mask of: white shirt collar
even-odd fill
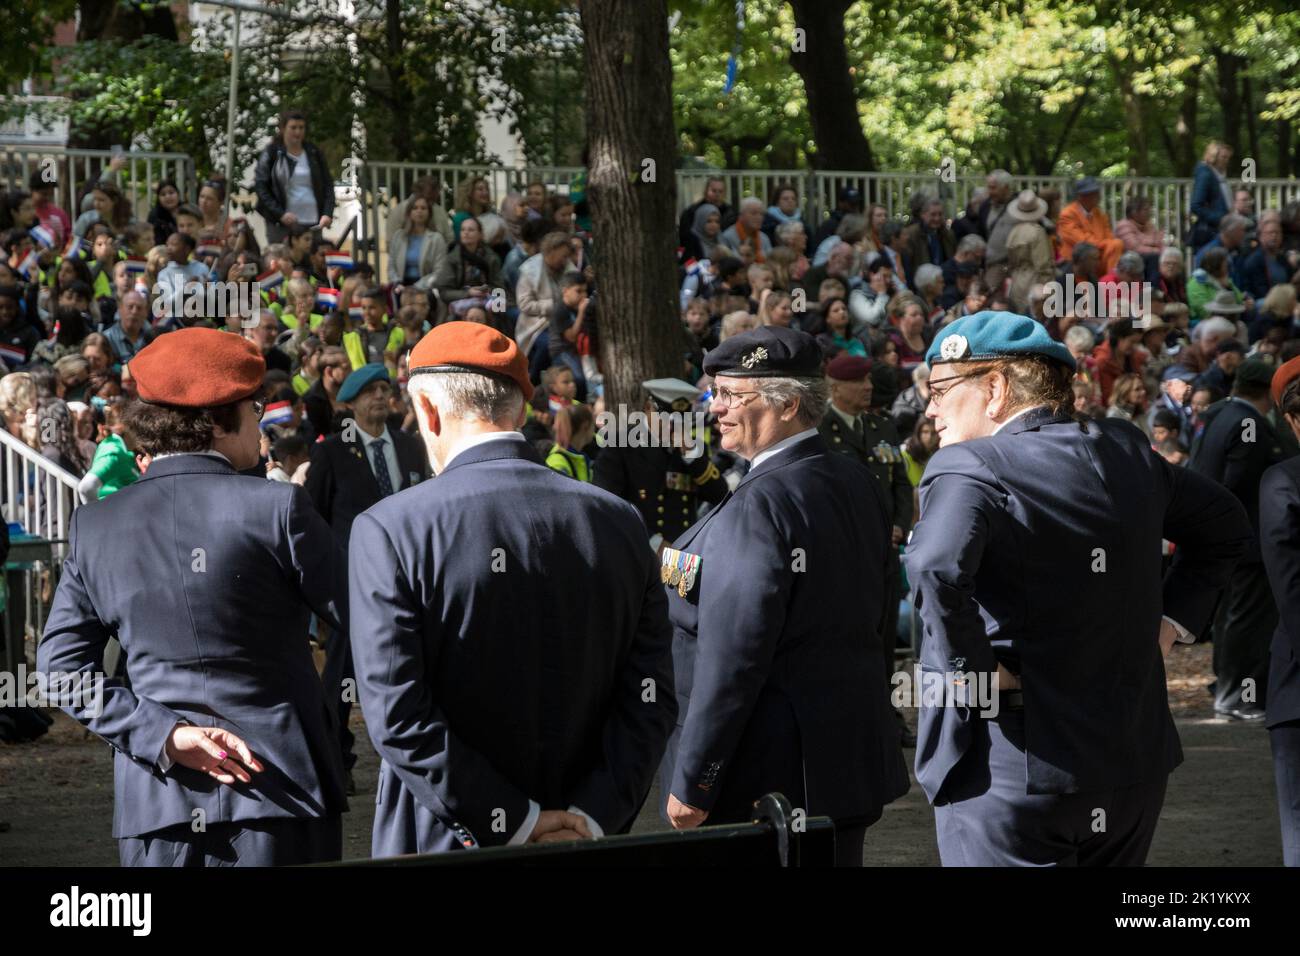
[[[177,457],[184,455],[196,455],[215,458],[220,460],[233,467],[233,465],[228,458],[221,453],[214,450],[207,450],[198,452],[185,452],[169,453],[153,456],[151,462],[161,461],[168,458]]]
[[[1007,425],[1031,411],[1038,406],[1032,406],[1021,410],[996,426],[992,434],[996,434]]]
[[[758,467],[762,462],[778,453],[782,450],[806,438],[816,435],[818,431],[814,426],[781,440],[757,453],[750,463],[750,471]]]
[[[856,416],[852,416],[840,409],[831,402],[829,404],[831,408],[849,428],[856,428]]]
[[[361,437],[363,447],[368,450],[370,445],[374,442],[382,439],[387,441],[389,437],[387,425],[385,425],[383,432],[378,436],[372,435],[358,425],[357,432]]]
[[[445,471],[460,454],[476,446],[495,440],[511,439],[525,441],[523,434],[518,431],[508,431],[504,432],[487,432],[474,434],[462,437],[452,447],[442,467]]]

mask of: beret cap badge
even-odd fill
[[[751,369],[760,362],[768,358],[768,353],[766,349],[760,346],[742,360],[742,364],[746,369]]]
[[[950,361],[961,358],[969,354],[970,350],[969,343],[965,336],[956,334],[947,336],[942,342],[940,348],[940,357],[946,361]]]

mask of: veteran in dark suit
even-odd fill
[[[1259,544],[1262,476],[1270,467],[1287,457],[1282,443],[1268,416],[1273,407],[1269,390],[1274,368],[1253,358],[1242,363],[1235,375],[1232,396],[1210,407],[1204,415],[1205,427],[1193,445],[1187,467],[1222,485],[1242,503],[1253,528],[1248,550],[1235,568],[1221,603],[1214,628],[1215,714],[1228,719],[1262,721],[1265,716],[1269,643],[1278,620],[1278,611],[1263,563]]]
[[[664,813],[675,828],[749,820],[755,799],[777,790],[810,815],[829,815],[837,824],[837,862],[861,866],[865,829],[909,786],[897,728],[885,691],[879,628],[885,611],[882,583],[891,545],[887,510],[879,484],[862,465],[830,451],[816,428],[824,415],[827,390],[817,340],[799,331],[772,326],[733,336],[705,357],[705,371],[715,377],[714,404],[723,448],[749,460],[751,468],[733,492],[663,553],[661,575],[668,587],[680,716],[661,770]]]
[[[946,326],[929,349],[930,405],[942,446],[929,463],[921,486],[921,515],[904,558],[925,628],[918,679],[942,692],[921,697],[916,764],[917,778],[934,806],[940,856],[945,865],[1140,865],[1145,859],[1161,809],[1168,775],[1183,759],[1168,703],[1162,653],[1208,627],[1217,595],[1249,542],[1249,525],[1239,503],[1215,483],[1155,456],[1142,432],[1122,420],[1076,421],[1069,416],[1074,358],[1033,319],[1004,312],[979,312]],[[1162,580],[1161,538],[1176,543],[1172,566]]]
[[[657,379],[641,382],[648,397],[643,413],[651,424],[644,429],[613,428],[594,463],[593,483],[632,504],[640,513],[649,537],[657,544],[670,543],[698,520],[701,504],[717,504],[729,490],[717,466],[710,459],[705,426],[694,423],[692,415],[699,389],[679,379]]]
[[[1266,722],[1270,735],[1280,816],[1284,863],[1291,867],[1300,867],[1300,457],[1293,457],[1266,470],[1260,485],[1260,541],[1262,556],[1279,613],[1277,626],[1272,637],[1269,671]],[[1300,358],[1293,358],[1275,371],[1270,391],[1285,423],[1300,440]]]
[[[115,635],[125,656],[127,680],[104,680],[101,701],[84,700],[67,711],[114,747],[114,824],[122,865],[179,866],[276,865],[338,860],[341,854],[340,815],[347,805],[332,720],[305,638],[311,612],[337,624],[346,591],[342,550],[299,487],[238,475],[257,460],[263,359],[252,344],[221,331],[196,328],[161,335],[130,362],[141,401],[128,412],[131,431],[152,462],[138,482],[74,513],[67,559],[37,655],[41,672],[90,675],[102,670],[105,645]]]
[[[901,589],[898,547],[911,527],[913,516],[913,490],[901,450],[897,430],[890,418],[869,413],[873,389],[870,360],[842,354],[827,363],[826,374],[829,381],[829,403],[818,429],[830,450],[849,456],[866,467],[881,489],[891,530],[891,546],[883,580],[884,616],[881,629],[881,643],[887,682],[894,671]],[[903,726],[901,733],[905,746],[915,745],[915,737]]]
[[[304,488],[321,515],[328,521],[346,554],[353,520],[379,501],[428,477],[428,464],[421,441],[387,425],[392,388],[386,367],[375,362],[350,373],[338,391],[338,398],[351,411],[351,420],[344,419],[341,430],[314,444]],[[351,771],[355,765],[354,737],[348,726],[355,690],[345,682],[354,680],[349,641],[344,638],[327,642],[325,667],[321,678],[336,707],[342,758],[345,767],[349,794],[357,792]]]
[[[360,516],[352,529],[350,566],[354,657],[368,733],[382,758],[372,844],[376,856],[596,837],[626,831],[644,802],[677,712],[666,606],[656,564],[635,509],[604,491],[575,481],[541,464],[519,431],[531,391],[526,360],[513,341],[485,325],[453,321],[437,327],[411,351],[409,386],[422,435],[437,477],[386,499]]]

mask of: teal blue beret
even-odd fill
[[[1072,370],[1076,368],[1076,362],[1064,344],[1053,339],[1042,324],[1030,317],[1003,311],[982,311],[959,319],[941,329],[927,351],[926,362],[932,366],[937,363],[982,360],[1040,355],[1060,362]]]
[[[380,381],[390,381],[386,366],[378,363],[370,363],[350,373],[341,386],[338,393],[338,400],[342,402],[350,402],[364,389],[373,382]]]

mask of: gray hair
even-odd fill
[[[796,233],[805,231],[802,221],[796,219],[780,223],[775,230],[777,237],[780,242],[784,243]]]
[[[412,374],[407,387],[413,398],[418,394],[426,395],[444,416],[457,419],[495,423],[504,419],[515,420],[523,409],[523,393],[513,380],[504,377],[469,371]]]
[[[931,263],[925,263],[917,267],[914,277],[915,288],[919,291],[927,288],[937,280],[942,282],[943,278],[942,269],[938,266]]]
[[[809,378],[772,377],[755,379],[754,384],[760,398],[767,406],[783,408],[797,401],[796,422],[807,427],[814,427],[820,423],[825,414],[829,398],[829,386],[824,377]]]
[[[1145,270],[1145,264],[1142,257],[1139,253],[1130,251],[1122,254],[1117,263],[1117,269],[1127,273],[1137,273],[1142,274]]]
[[[1013,178],[1010,173],[1005,170],[997,169],[991,172],[987,175],[987,179],[990,180],[1000,186],[1009,186],[1013,183]]]
[[[1095,343],[1095,337],[1090,329],[1082,325],[1074,325],[1065,333],[1064,344],[1073,351],[1073,347],[1077,347],[1082,351],[1091,351]]]
[[[1238,227],[1245,228],[1248,224],[1247,218],[1235,213],[1230,213],[1223,216],[1220,221],[1219,228],[1220,233],[1224,234]]]
[[[747,196],[742,199],[739,204],[739,208],[742,212],[747,209],[756,207],[765,209],[766,207],[762,200],[754,196]]]
[[[955,250],[955,254],[963,254],[973,252],[981,253],[985,252],[987,248],[987,244],[981,236],[974,234],[968,234],[961,239],[958,243]]]
[[[1160,253],[1160,262],[1169,259],[1174,259],[1183,262],[1184,252],[1175,246],[1165,246]]]
[[[921,362],[913,369],[912,378],[913,383],[927,382],[931,376],[931,370],[928,364]]]
[[[1234,322],[1221,316],[1212,316],[1201,321],[1193,331],[1193,337],[1200,341],[1208,335],[1216,335],[1220,338],[1234,336],[1236,332],[1236,326]]]
[[[868,225],[868,220],[864,215],[853,213],[844,216],[836,230],[836,235],[845,241],[854,242],[861,238],[866,232]]]

